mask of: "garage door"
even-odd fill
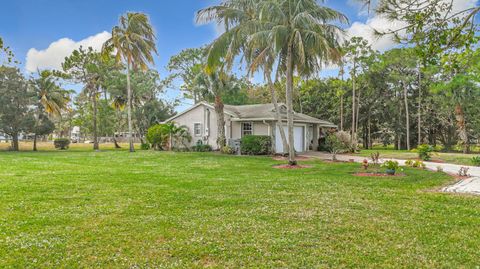
[[[296,151],[299,152],[304,152],[304,139],[305,135],[303,126],[294,126],[294,146]],[[280,129],[276,127],[276,133],[275,137],[276,143],[276,152],[278,153],[282,153],[283,151],[283,145],[280,133]],[[284,126],[285,133],[287,137],[287,142],[288,140],[288,127]]]

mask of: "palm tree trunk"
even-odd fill
[[[418,140],[417,144],[419,145],[422,144],[422,136],[421,132],[422,128],[422,116],[421,111],[422,113],[422,81],[421,77],[422,77],[420,66],[420,63],[418,66],[418,89],[419,93],[418,100],[418,107],[417,124]]]
[[[39,107],[37,107],[37,112],[39,113],[36,113],[35,118],[35,131],[37,129],[39,122],[40,113],[39,111]],[[34,133],[33,150],[33,151],[37,151],[37,135],[36,131]]]
[[[130,76],[130,61],[128,61],[127,64],[127,112],[128,130],[129,150],[131,152],[135,152],[134,147],[132,133],[132,102]]]
[[[97,117],[97,92],[93,92],[92,94],[93,112],[93,124],[94,142],[93,149],[95,150],[99,150],[98,137]]]
[[[273,105],[274,105],[276,121],[278,126],[283,145],[283,154],[284,154],[289,151],[289,144],[288,144],[284,128],[282,123],[281,116],[279,108],[275,90],[270,76],[267,74],[266,76],[271,95]]]
[[[460,103],[457,103],[455,110],[457,125],[458,133],[459,137],[462,142],[463,146],[463,153],[465,154],[469,153],[470,149],[468,135],[466,128],[466,123],[463,108]]]
[[[219,146],[219,150],[226,146],[225,128],[224,107],[221,96],[217,94],[215,97],[215,109],[217,116],[217,145]]]
[[[407,85],[404,81],[403,83],[404,99],[405,110],[406,124],[406,142],[407,150],[410,150],[410,122],[409,115],[408,96],[408,92]]]
[[[290,145],[289,150],[289,165],[297,165],[297,161],[295,159],[294,136],[293,110],[293,57],[292,46],[293,45],[289,44],[287,55],[287,67],[286,74],[287,78],[286,85],[286,95],[287,115],[288,137],[288,143]]]
[[[356,119],[355,121],[356,108],[355,110],[356,104],[356,80],[355,75],[356,64],[355,59],[353,63],[352,82],[352,121],[351,134],[352,132],[351,141],[352,145],[354,148],[355,150],[356,146],[356,132],[355,127]]]

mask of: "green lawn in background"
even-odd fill
[[[480,154],[469,154],[455,153],[433,152],[431,161],[442,163],[450,163],[469,166],[473,165],[472,160],[473,156],[480,156]],[[381,158],[386,158],[409,159],[418,159],[418,154],[413,151],[402,150],[384,149],[371,149],[367,150],[363,149],[355,155],[370,157],[372,153],[379,152]]]
[[[408,169],[406,177],[384,178],[356,177],[351,174],[358,170],[359,164],[325,163],[314,160],[306,162],[313,168],[297,170],[273,169],[272,165],[282,163],[267,157],[248,157],[228,156],[211,153],[173,153],[141,151],[131,154],[125,151],[77,151],[0,153],[0,267],[35,268],[78,268],[107,267],[111,268],[154,267],[199,268],[205,267],[296,268],[328,267],[373,268],[425,267],[434,268],[472,268],[480,265],[480,197],[439,193],[435,190],[453,180],[445,174]]]

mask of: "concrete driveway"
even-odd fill
[[[441,190],[445,192],[458,193],[464,193],[480,195],[480,167],[469,166],[465,166],[453,164],[445,163],[425,162],[426,168],[433,171],[437,171],[437,167],[441,167],[444,172],[454,175],[457,175],[461,167],[468,167],[469,169],[468,174],[469,172],[470,177],[466,179],[461,180],[450,186],[444,188]],[[337,159],[341,161],[349,161],[353,160],[354,162],[361,163],[366,159],[370,161],[372,160],[368,157],[356,156],[348,155],[340,154],[342,155],[337,155]],[[328,153],[320,152],[316,152],[311,151],[301,155],[304,156],[311,157],[326,160],[332,160],[332,155]],[[398,161],[400,165],[404,165],[406,160],[386,158],[384,159],[380,159],[381,164],[382,163],[387,160],[394,160]]]

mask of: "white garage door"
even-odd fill
[[[304,152],[304,136],[305,138],[304,131],[304,127],[302,126],[294,126],[294,146],[296,151],[299,152]],[[275,143],[276,141],[276,152],[278,153],[282,153],[283,151],[283,145],[280,133],[280,129],[276,127]],[[288,140],[288,127],[284,125],[285,134],[287,138],[287,142]]]

